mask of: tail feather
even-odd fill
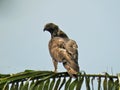
[[[79,71],[77,70],[79,70],[77,66],[76,68],[78,69],[74,69],[71,67],[70,66],[67,62],[64,62],[63,65],[66,69],[68,73],[71,77],[73,77],[77,78],[77,75]]]

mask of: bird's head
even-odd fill
[[[59,28],[56,24],[52,23],[49,23],[45,25],[44,30],[45,31],[47,31],[51,33],[51,37],[54,38],[52,37],[57,37],[68,38],[68,36],[61,30]]]
[[[49,23],[45,25],[44,30],[45,31],[47,31],[51,33],[52,35],[53,33],[58,31],[59,27],[53,23]]]

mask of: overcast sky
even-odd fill
[[[54,70],[51,58],[49,54],[48,47],[48,42],[50,39],[50,34],[46,32],[43,32],[44,25],[47,23],[52,22],[58,25],[68,36],[76,41],[79,47],[79,63],[80,69],[85,71],[87,73],[92,73],[99,74],[97,73],[107,72],[112,74],[120,73],[120,0],[0,0],[0,73],[15,73],[23,71],[26,69],[39,70]],[[66,71],[60,63],[58,69],[59,72]]]

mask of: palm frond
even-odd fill
[[[86,90],[94,90],[94,86],[98,86],[97,87],[98,90],[104,89],[102,90],[119,90],[120,86],[119,85],[119,81],[118,76],[115,76],[107,74],[107,73],[103,75],[101,74],[86,74],[85,72],[83,73],[78,73],[78,77],[77,78],[73,78],[68,75],[67,72],[53,73],[55,72],[49,71],[40,71],[28,70],[24,70],[26,71],[14,74],[0,74],[0,90],[62,90],[60,89],[69,90],[81,90],[81,89],[84,83],[86,86]],[[97,79],[97,83],[98,84],[94,85],[94,81],[95,83]]]

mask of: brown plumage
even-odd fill
[[[78,47],[75,41],[71,39],[69,39],[69,37],[61,30],[60,30],[58,26],[52,23],[49,23],[45,25],[44,30],[45,31],[47,31],[51,33],[51,40],[49,42],[49,51],[52,58],[55,70],[53,71],[57,72],[57,66],[58,62],[62,62],[64,67],[65,67],[67,71],[70,76],[77,76],[75,75],[79,72],[78,57],[78,51],[77,49]]]

